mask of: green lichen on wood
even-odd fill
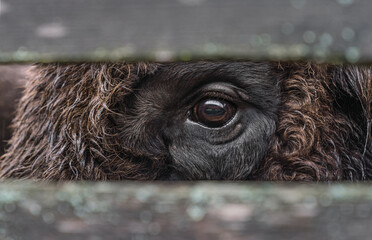
[[[38,237],[51,235],[55,239],[90,237],[96,239],[118,238],[123,239],[189,239],[197,237],[205,239],[214,239],[219,236],[229,236],[239,240],[249,236],[262,239],[281,239],[298,236],[299,231],[306,235],[301,239],[331,239],[335,236],[366,238],[367,234],[371,234],[370,227],[356,233],[348,228],[333,227],[349,224],[361,227],[369,225],[372,212],[372,191],[368,184],[285,184],[240,182],[236,183],[205,182],[189,183],[167,183],[163,182],[151,183],[128,182],[106,183],[77,183],[55,184],[20,182],[0,184],[0,238],[19,239],[39,239]]]

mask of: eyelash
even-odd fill
[[[194,100],[192,106],[193,106],[202,100],[205,99],[209,98],[214,99],[219,99],[233,103],[235,103],[239,102],[239,99],[236,98],[229,95],[228,94],[216,91],[215,92],[209,91],[205,92],[198,93],[198,97],[195,99]]]
[[[217,87],[210,86],[210,84],[203,86],[198,89],[194,89],[192,90],[182,98],[182,106],[188,109],[193,108],[196,104],[204,99],[208,99],[223,100],[235,105],[238,108],[247,104],[251,105],[249,101],[248,94],[244,90],[236,86],[232,85],[228,83],[220,82],[222,83],[213,83]]]
[[[219,92],[213,92],[207,91],[209,92],[205,92],[199,95],[200,96],[198,100],[199,101],[205,98],[211,98],[220,99],[231,102],[236,102],[234,101],[238,100],[225,93]]]

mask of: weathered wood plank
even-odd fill
[[[222,57],[264,59],[290,59],[309,58],[319,60],[340,60],[345,59],[350,62],[367,62],[372,60],[372,25],[371,16],[372,2],[365,0],[285,0],[281,1],[271,0],[254,1],[250,0],[159,0],[155,1],[149,0],[63,0],[0,0],[0,62],[10,61],[103,60],[149,60],[164,61]]]
[[[155,183],[149,184],[128,182],[114,183],[85,183],[52,185],[19,183],[0,184],[0,239],[7,239],[182,239],[258,239],[262,240],[283,239],[321,240],[326,239],[369,239],[372,234],[372,191],[370,185],[299,185],[236,183],[190,183],[184,184]]]

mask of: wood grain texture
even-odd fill
[[[175,184],[165,183],[136,183],[132,182],[110,183],[86,183],[51,185],[22,182],[2,183],[0,187],[0,239],[182,239],[237,239],[258,239],[262,240],[281,239],[323,240],[334,239],[342,240],[351,239],[369,240],[372,233],[372,192],[369,185],[351,185],[345,184],[321,185],[254,183],[229,183],[207,182]]]
[[[105,1],[99,0],[0,0],[0,61],[58,61],[147,60],[164,61],[224,58],[276,59],[309,59],[333,61],[345,60],[351,62],[370,62],[372,58],[372,24],[371,17],[372,2],[365,0],[285,0],[281,1],[269,0],[254,1],[250,0],[234,0],[230,1],[220,0],[109,0]]]

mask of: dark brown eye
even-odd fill
[[[192,120],[196,122],[200,123],[208,127],[215,128],[220,127],[224,125],[235,115],[236,111],[236,107],[230,103],[226,101],[218,99],[204,99],[194,106],[192,110]]]

